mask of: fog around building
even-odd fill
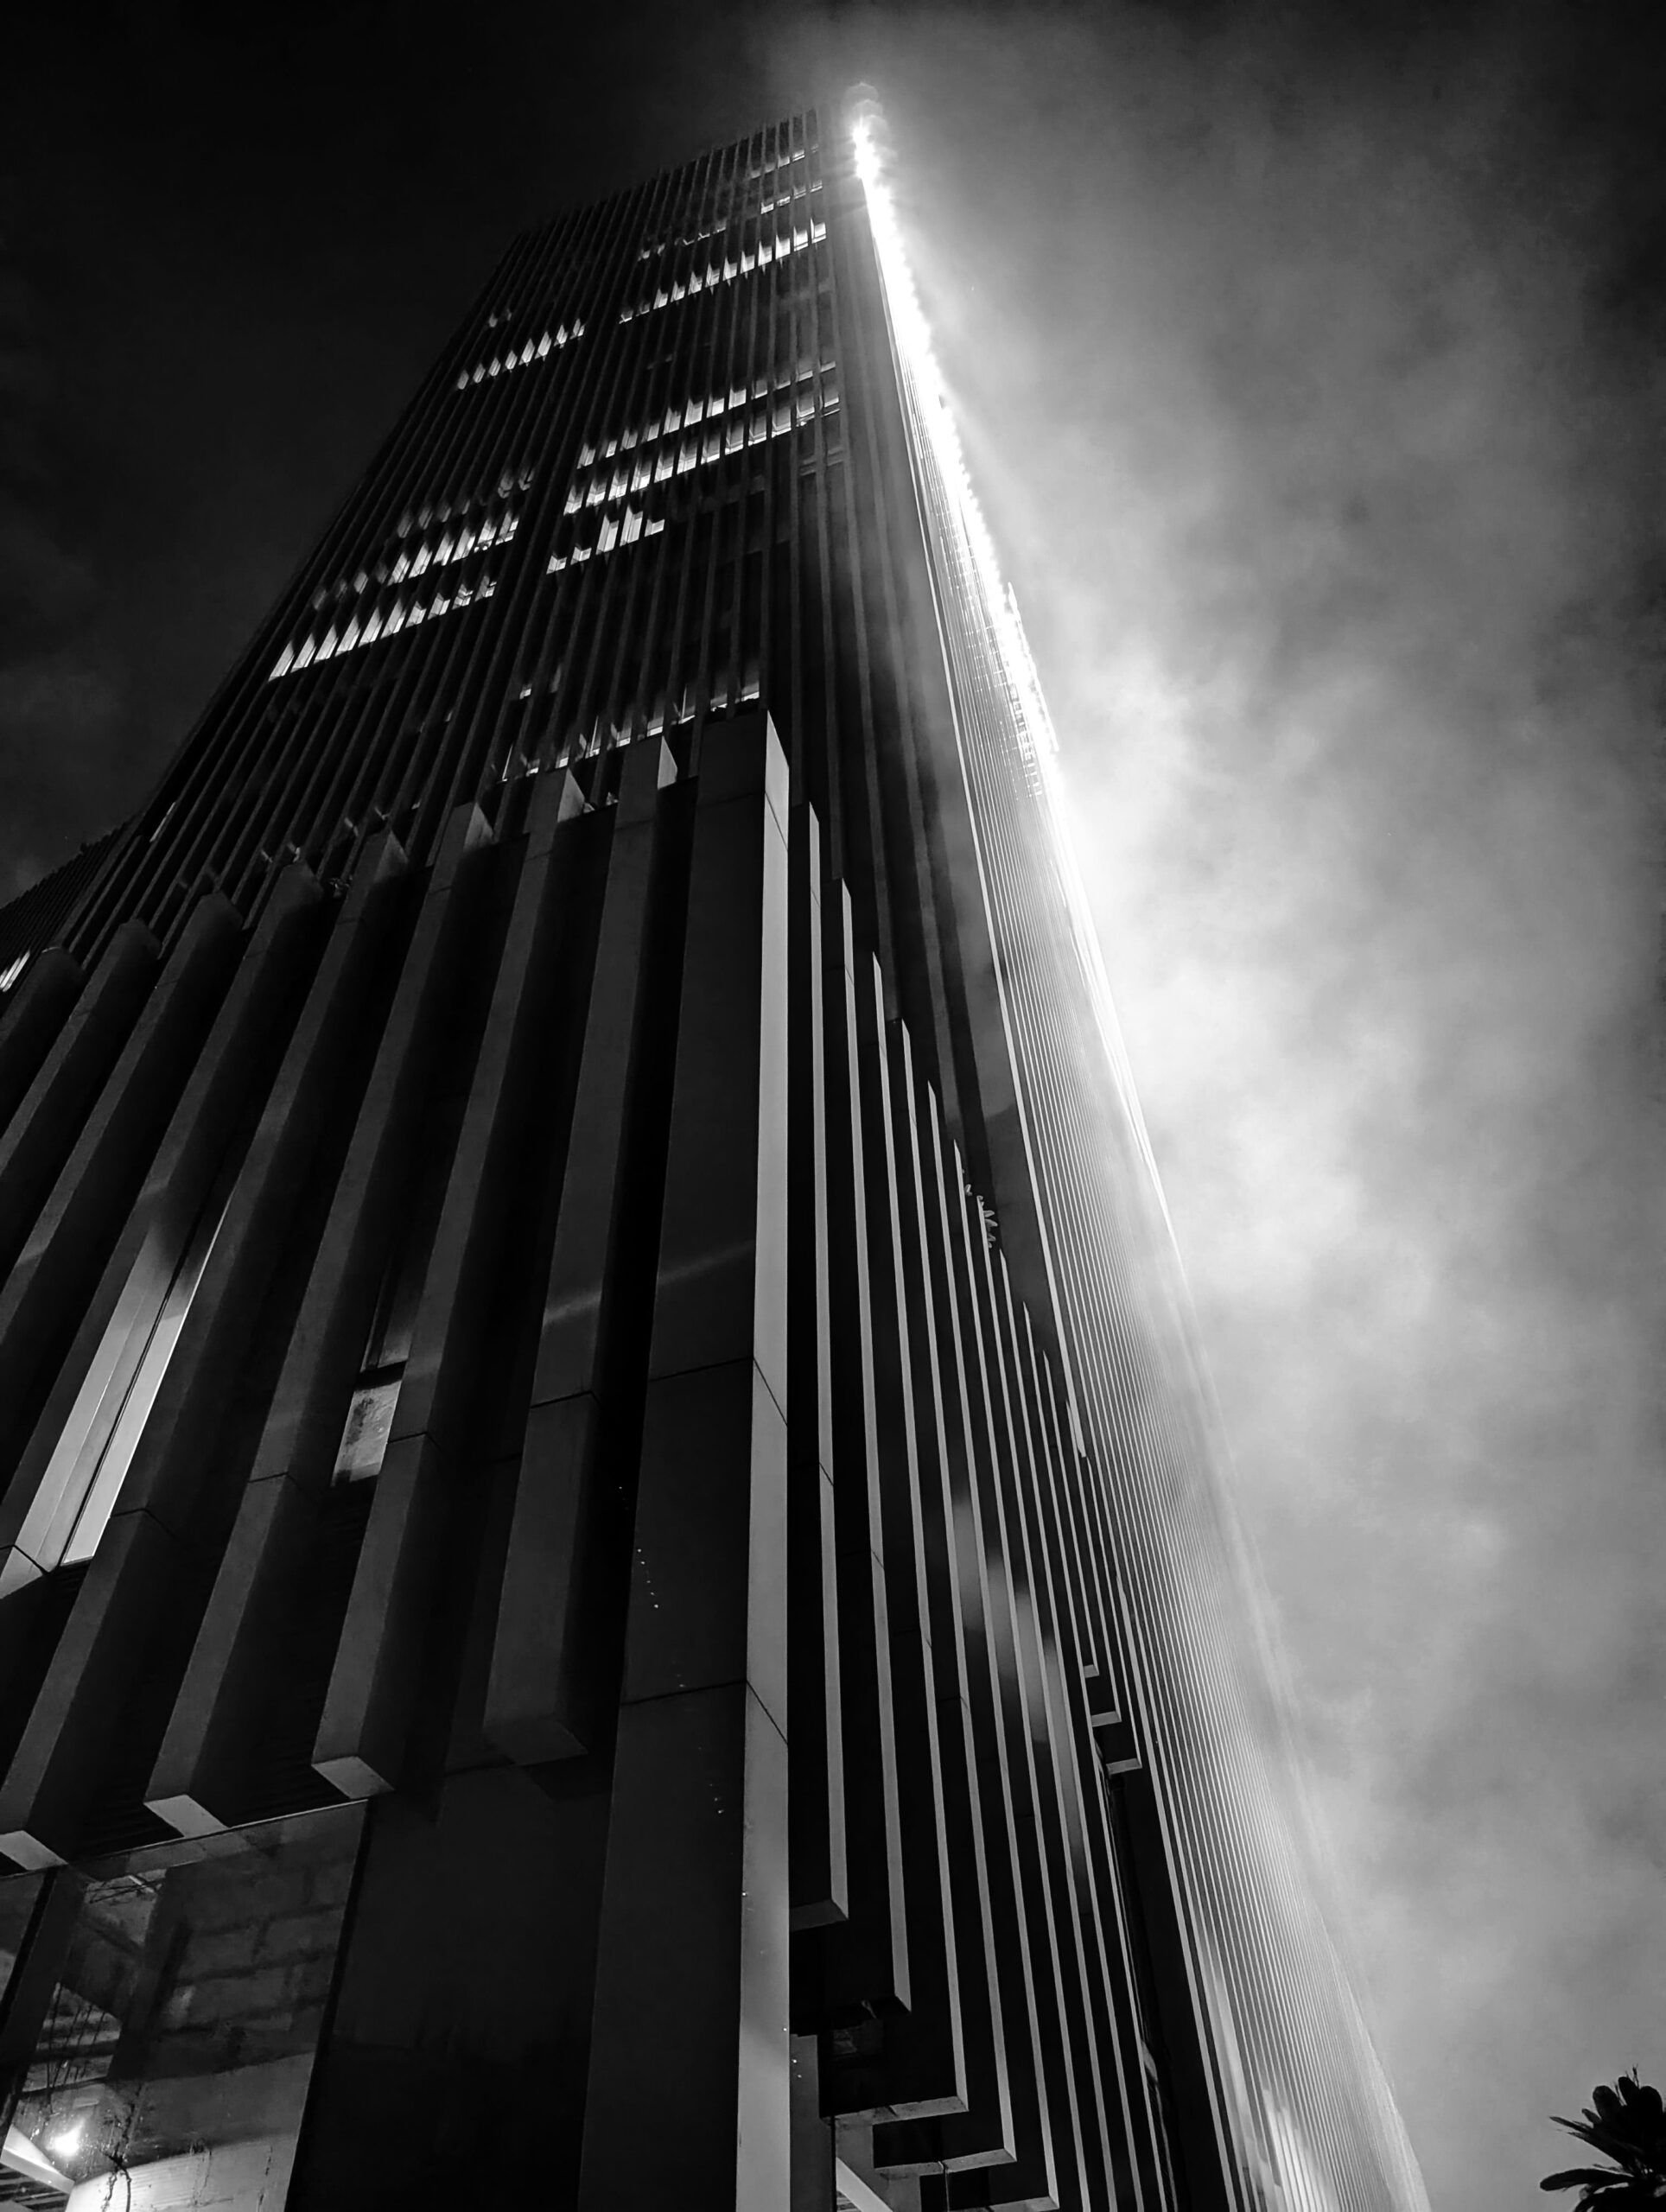
[[[1592,61],[1599,10],[1280,8],[624,8],[592,19],[506,1],[474,16],[416,0],[204,22],[188,6],[137,11],[100,64],[64,42],[1,88],[0,897],[133,804],[372,451],[512,231],[860,77],[887,102],[899,202],[976,480],[1022,607],[1059,734],[1111,977],[1222,1404],[1379,2037],[1439,2212],[1516,2212],[1565,2146],[1548,2120],[1625,2065],[1666,2076],[1661,1465],[1660,799],[1661,174],[1647,56]]]
[[[959,15],[925,62],[899,59],[890,105],[900,194],[978,485],[1008,556],[1057,723],[1112,982],[1234,1447],[1237,1494],[1262,1560],[1380,2038],[1437,2207],[1506,2212],[1561,2158],[1547,2113],[1576,2108],[1597,2075],[1666,2068],[1661,1471],[1658,1405],[1663,1234],[1658,1065],[1661,377],[1616,282],[1615,181],[1588,143],[1556,139],[1553,42],[1428,40],[1397,67],[1256,29],[1187,35],[1143,18],[1009,25]]]

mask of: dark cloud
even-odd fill
[[[1544,2116],[1623,2064],[1663,2069],[1661,1783],[1659,937],[1663,164],[1656,143],[1663,79],[1642,13],[1606,7],[632,8],[409,6],[135,12],[101,49],[61,10],[32,17],[0,99],[0,204],[15,270],[0,302],[0,563],[17,607],[0,634],[0,889],[133,804],[384,429],[510,232],[858,76],[884,96],[925,298],[1060,728],[1112,976],[1236,1450],[1237,1491],[1264,1568],[1382,2036],[1439,2212],[1506,2212],[1560,2153]]]
[[[54,439],[55,381],[45,318],[26,275],[0,240],[0,899],[8,898],[64,855],[84,819],[88,780],[108,770],[119,707],[119,681],[104,652],[86,634],[99,598],[96,576],[64,524]]]

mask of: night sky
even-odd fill
[[[1666,2077],[1666,1525],[1659,1437],[1662,1298],[1662,473],[1666,444],[1666,75],[1642,9],[544,7],[365,3],[30,10],[0,73],[0,898],[136,805],[516,231],[864,77],[887,105],[899,200],[976,477],[1020,600],[1057,722],[1110,969],[1205,1333],[1378,2036],[1439,2212],[1508,2212],[1563,2155],[1547,2119],[1628,2065]]]

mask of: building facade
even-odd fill
[[[1321,1914],[1166,1219],[1059,818],[1046,709],[962,472],[887,209],[872,118],[798,116],[520,239],[137,817],[0,918],[0,1959],[1,2202],[279,2209],[531,2201],[559,2207],[1138,2206],[1148,2212],[1418,2212],[1417,2172]]]

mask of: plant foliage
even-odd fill
[[[1540,2184],[1544,2191],[1578,2189],[1581,2193],[1573,2212],[1653,2212],[1666,2207],[1666,2106],[1658,2089],[1639,2082],[1634,2070],[1612,2086],[1598,2085],[1580,2121],[1555,2116],[1557,2123],[1614,2163],[1607,2166],[1570,2169],[1547,2176]]]

